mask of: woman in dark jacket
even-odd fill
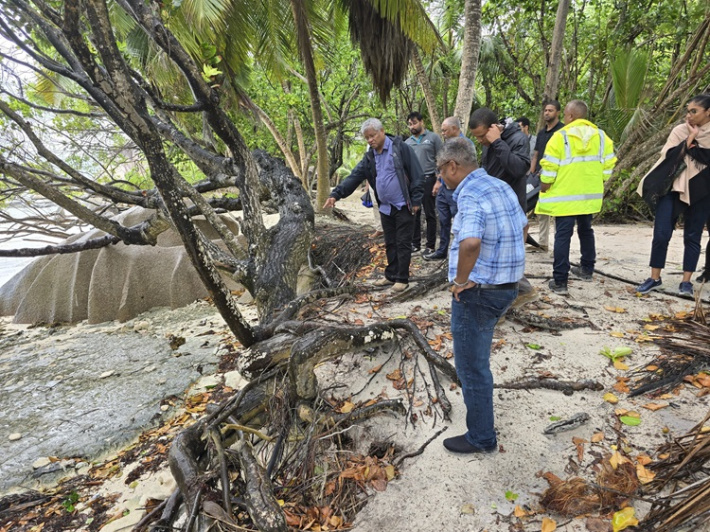
[[[684,218],[684,243],[683,276],[678,293],[693,296],[691,277],[696,268],[700,253],[700,244],[704,226],[710,214],[710,94],[702,94],[691,99],[687,105],[686,121],[673,129],[661,152],[661,158],[640,183],[637,191],[656,212],[650,262],[651,276],[636,288],[639,293],[644,294],[661,287],[661,272],[665,264],[668,245],[674,228],[681,213]]]

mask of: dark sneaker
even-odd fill
[[[696,282],[701,283],[707,282],[710,281],[710,270],[706,269],[701,275],[696,278]]]
[[[428,254],[424,254],[422,259],[429,261],[443,260],[447,258],[447,254],[444,252],[439,251],[435,251]]]
[[[695,297],[694,296],[693,286],[691,282],[681,282],[679,286],[679,290],[678,291],[680,295],[686,295],[691,297]]]
[[[433,254],[435,251],[435,249],[433,248],[426,247],[422,252],[422,254],[423,256]]]
[[[420,245],[412,244],[412,251],[415,252],[419,252],[421,250],[421,246]]]
[[[553,292],[562,295],[568,295],[568,291],[567,284],[558,283],[553,279],[551,279],[548,284],[549,289]]]
[[[582,267],[573,266],[570,270],[571,274],[577,278],[583,281],[588,281],[586,282],[592,281],[593,277],[593,273],[583,269]]]
[[[663,284],[661,279],[656,280],[649,278],[638,286],[636,288],[636,292],[642,294],[647,294],[653,290],[657,289]]]
[[[460,436],[444,439],[443,444],[446,449],[452,452],[465,454],[482,453],[492,453],[496,451],[498,447],[497,443],[487,448],[481,448],[470,444],[464,435]]]

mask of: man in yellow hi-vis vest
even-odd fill
[[[555,217],[556,226],[553,261],[553,276],[548,285],[553,292],[564,295],[568,293],[567,284],[570,268],[569,255],[571,239],[576,222],[581,249],[580,267],[571,268],[572,275],[586,281],[591,281],[596,257],[594,234],[592,227],[592,216],[601,210],[604,187],[604,181],[610,177],[617,160],[613,150],[613,142],[603,131],[586,119],[588,111],[586,103],[580,100],[572,100],[564,108],[565,127],[555,132],[547,144],[541,164],[541,191],[535,212]]]

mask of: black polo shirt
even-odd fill
[[[554,133],[566,125],[561,121],[557,121],[559,122],[551,129],[548,131],[546,127],[541,129],[537,134],[537,138],[534,150],[538,152],[538,156],[535,171],[536,172],[540,171],[541,167],[540,162],[542,160],[546,146],[548,142]]]

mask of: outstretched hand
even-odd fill
[[[336,200],[334,197],[329,197],[326,201],[323,206],[324,209],[328,208],[332,208],[335,206]]]

